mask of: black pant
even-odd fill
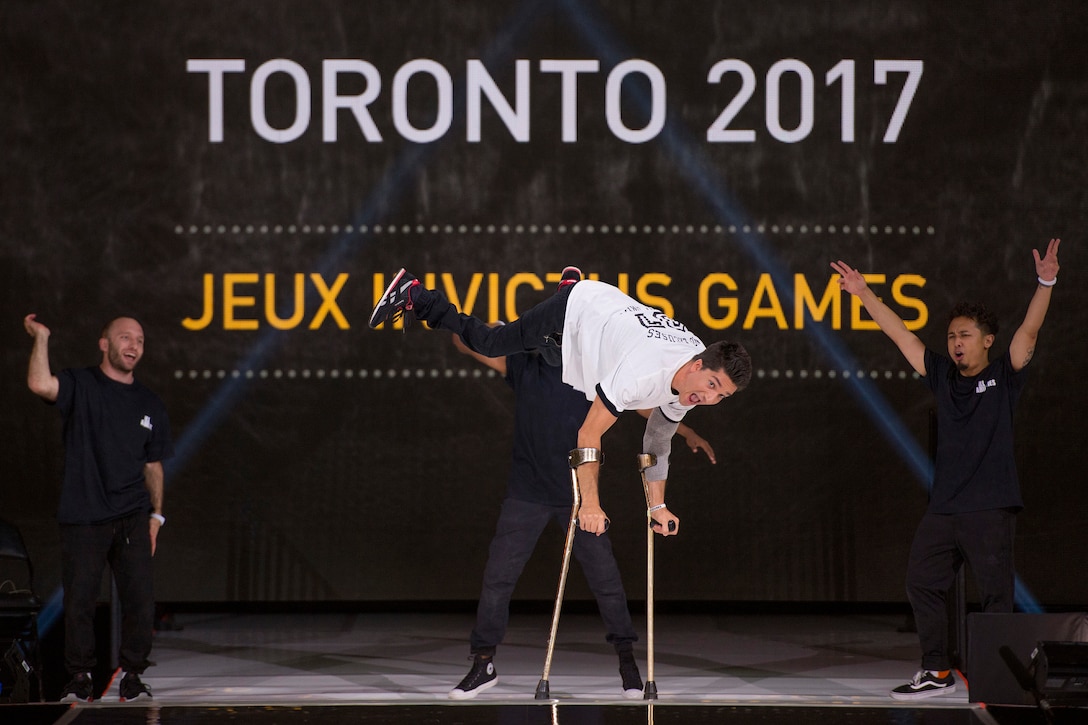
[[[503,503],[485,570],[475,626],[471,634],[470,644],[472,653],[491,656],[504,638],[509,619],[509,604],[516,584],[543,530],[550,520],[554,520],[566,530],[570,515],[570,506],[552,506],[506,498]],[[595,598],[606,629],[606,641],[614,645],[617,651],[630,651],[631,646],[638,638],[633,626],[621,577],[608,535],[597,536],[577,529],[571,552],[581,566],[587,582]]]
[[[142,673],[149,665],[148,658],[152,645],[154,608],[149,520],[146,512],[139,512],[107,523],[91,525],[61,525],[63,599],[65,624],[65,665],[70,674],[91,671],[97,664],[94,625],[94,617],[104,569],[108,562],[116,583],[122,611],[119,663],[126,672]]]
[[[950,669],[946,596],[962,563],[967,562],[975,579],[984,612],[1008,613],[1013,611],[1015,591],[1015,575],[1013,553],[1016,514],[1007,508],[959,514],[925,514],[918,527],[910,551],[907,574],[907,594],[913,610],[922,650],[922,668],[933,670]]]
[[[497,357],[533,350],[541,350],[548,362],[557,365],[561,362],[556,354],[560,345],[568,297],[575,284],[565,286],[550,297],[528,310],[516,320],[506,325],[492,327],[480,319],[460,312],[441,291],[422,289],[415,299],[415,314],[430,325],[458,334],[469,348],[488,357]]]

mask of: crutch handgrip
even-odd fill
[[[668,529],[670,533],[675,532],[676,530],[676,521],[671,519],[668,523]],[[651,518],[649,524],[651,528],[661,527],[661,523]]]
[[[605,528],[605,532],[609,531],[610,523],[610,519],[606,517],[604,526]],[[576,518],[575,521],[575,525],[580,527],[580,520]],[[673,521],[669,523],[674,523]]]
[[[603,464],[603,452],[597,448],[583,447],[570,450],[568,459],[570,468],[575,469],[586,463],[593,462],[598,462]]]

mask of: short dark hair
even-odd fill
[[[692,361],[701,360],[705,368],[716,371],[724,372],[737,387],[738,391],[742,390],[750,383],[752,374],[752,365],[750,355],[740,343],[725,341],[717,341],[708,346],[703,352],[693,357]]]
[[[949,312],[948,323],[958,317],[964,317],[973,320],[984,334],[997,335],[999,327],[996,315],[980,303],[970,302],[958,302]]]

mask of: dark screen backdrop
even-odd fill
[[[947,309],[961,297],[987,301],[1005,324],[995,348],[1003,354],[1036,284],[1031,250],[1060,235],[1062,272],[1017,415],[1017,453],[1027,507],[1019,522],[1017,559],[1022,585],[1045,606],[1088,602],[1084,430],[1088,396],[1076,368],[1084,353],[1088,90],[1088,13],[1083,2],[589,2],[270,1],[100,3],[17,0],[0,8],[1,296],[6,330],[0,420],[0,514],[24,529],[45,591],[60,581],[54,516],[61,450],[59,417],[25,389],[28,339],[20,321],[30,311],[51,328],[53,368],[96,364],[100,325],[118,313],[134,314],[144,322],[148,347],[137,376],[166,400],[179,454],[170,463],[155,586],[159,600],[196,602],[474,600],[508,469],[512,400],[506,385],[457,353],[444,332],[367,328],[368,313],[392,273],[404,265],[487,319],[511,319],[551,292],[560,269],[571,263],[678,318],[705,340],[737,339],[751,351],[756,371],[748,391],[686,418],[719,454],[716,467],[677,444],[667,500],[683,522],[681,535],[658,544],[659,599],[902,602],[906,551],[926,498],[931,397],[893,346],[834,284],[828,262],[840,258],[872,275],[871,284],[930,346],[943,352]],[[644,587],[644,503],[636,465],[643,421],[631,413],[607,433],[601,493],[631,597]],[[562,545],[559,530],[547,534],[516,595],[551,599]],[[576,574],[570,596],[589,596]]]

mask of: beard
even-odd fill
[[[137,361],[131,362],[121,354],[119,350],[111,344],[107,353],[107,357],[112,367],[123,372],[128,373],[133,372]]]

